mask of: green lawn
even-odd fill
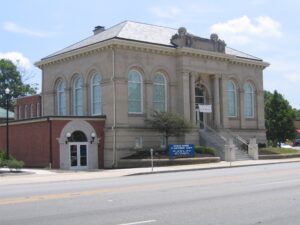
[[[267,147],[269,148],[265,148],[259,149],[259,154],[263,155],[272,154],[300,154],[300,151],[299,150],[283,148]]]

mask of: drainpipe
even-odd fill
[[[112,49],[112,76],[111,80],[113,85],[113,124],[112,128],[113,134],[113,161],[112,166],[113,168],[117,167],[117,157],[116,140],[116,92],[115,75],[115,51],[113,46]]]
[[[47,119],[48,120],[49,128],[49,138],[48,136],[49,140],[49,167],[51,170],[52,166],[52,122],[49,116]]]

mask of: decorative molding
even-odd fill
[[[175,56],[181,56],[198,57],[209,60],[213,60],[230,63],[231,64],[237,64],[249,66],[253,66],[262,69],[266,68],[270,64],[265,62],[256,60],[252,60],[218,52],[192,48],[184,46],[180,48],[175,48],[171,46],[164,46],[146,43],[137,42],[128,40],[116,39],[112,39],[78,49],[47,58],[42,59],[42,60],[35,63],[36,66],[42,69],[43,67],[51,65],[58,64],[77,59],[86,56],[99,53],[107,50],[116,49],[124,49],[134,51],[156,54],[162,55]]]

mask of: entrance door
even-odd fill
[[[80,142],[76,143],[77,142],[73,142],[69,144],[70,148],[70,165],[71,169],[83,169],[87,168],[87,161],[88,157],[87,152],[87,143]]]
[[[195,103],[196,117],[196,121],[198,125],[199,123],[200,129],[204,129],[205,125],[205,117],[204,113],[200,112],[199,109],[199,104],[202,105],[206,103],[205,100],[205,95],[204,86],[202,85],[195,87]]]

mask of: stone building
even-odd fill
[[[105,118],[105,125],[103,131],[103,137],[99,137],[99,141],[103,143],[103,167],[116,167],[119,159],[131,153],[132,149],[152,147],[156,148],[165,147],[165,140],[163,136],[145,125],[145,119],[150,118],[153,111],[166,111],[176,113],[195,124],[196,128],[193,132],[182,137],[171,138],[171,143],[187,143],[202,144],[227,135],[240,138],[247,142],[251,138],[256,138],[258,142],[265,143],[263,80],[263,71],[269,64],[258,58],[228,47],[215,33],[208,38],[202,38],[188,32],[186,28],[175,29],[129,21],[125,21],[108,29],[100,26],[95,27],[93,35],[42,59],[36,64],[42,71],[41,113],[43,117],[55,117],[82,120],[101,117]],[[67,129],[62,128],[60,146],[58,152],[71,152],[70,143],[61,140],[71,132]],[[61,166],[65,158],[59,158]],[[81,127],[74,129],[80,131]]]

